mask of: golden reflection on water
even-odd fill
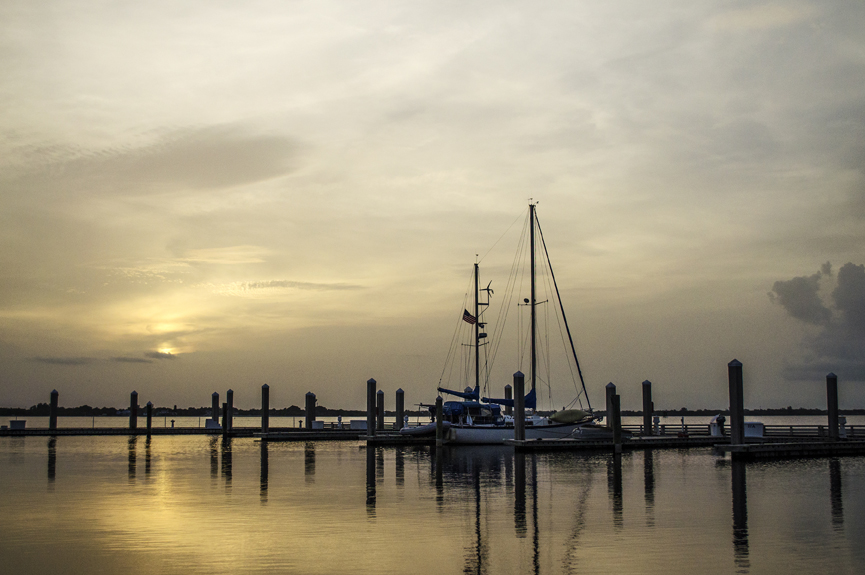
[[[250,439],[194,436],[114,437],[0,438],[0,478],[5,492],[0,504],[0,554],[9,573],[401,573],[664,573],[780,572],[805,569],[849,573],[864,559],[861,541],[865,539],[865,494],[848,487],[864,475],[865,457],[754,464],[719,458],[708,450],[636,452],[621,455],[523,454],[508,448],[371,448],[354,442],[267,443]]]

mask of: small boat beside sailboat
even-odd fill
[[[528,231],[528,249],[530,258],[529,295],[519,306],[528,307],[530,312],[529,341],[530,345],[529,390],[522,401],[526,411],[524,426],[526,439],[602,438],[610,435],[610,429],[593,423],[602,417],[593,413],[558,290],[536,214],[536,204],[530,203],[527,223]],[[479,266],[476,262],[473,272],[473,313],[465,309],[460,321],[472,325],[471,343],[461,345],[473,349],[474,387],[467,387],[462,391],[436,387],[439,393],[457,397],[458,400],[444,401],[442,407],[442,422],[444,441],[453,444],[503,444],[505,440],[514,438],[515,421],[511,412],[515,402],[513,398],[481,397],[481,387],[488,388],[489,374],[481,381],[481,349],[489,344],[484,328],[488,325],[484,318],[492,292],[490,285],[480,290]],[[581,389],[570,406],[544,416],[537,408],[538,359],[537,310],[538,305],[549,303],[549,299],[538,302],[536,292],[536,235],[540,240],[552,283],[555,288],[555,303],[566,331],[574,366],[579,376]],[[413,436],[434,435],[438,429],[435,421],[436,405],[421,404],[430,410],[432,421],[427,425],[403,428],[400,434]],[[482,293],[486,293],[486,301],[481,301]],[[586,408],[582,409],[582,399],[586,402]]]

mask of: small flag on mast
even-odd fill
[[[470,314],[468,310],[464,310],[463,321],[464,321],[470,324],[474,324],[477,322],[477,318],[471,314]]]

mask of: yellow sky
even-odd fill
[[[400,3],[166,2],[97,4],[9,1],[0,6],[0,358],[0,405],[30,406],[58,388],[64,405],[124,405],[132,388],[157,405],[207,405],[212,392],[234,388],[239,406],[255,407],[260,385],[271,384],[273,405],[301,404],[310,389],[329,407],[363,407],[364,381],[374,376],[389,395],[400,386],[411,404],[432,399],[475,256],[487,252],[535,197],[591,394],[597,405],[609,380],[619,385],[625,409],[639,407],[639,382],[653,380],[658,408],[726,406],[726,363],[736,357],[745,364],[747,406],[824,406],[824,373],[840,375],[842,407],[862,407],[865,375],[865,301],[856,267],[865,261],[865,138],[865,9],[856,2],[735,3],[550,2]],[[502,286],[510,261],[505,240],[483,263],[485,277]],[[497,387],[518,367],[503,361]],[[782,283],[819,274],[816,282]]]

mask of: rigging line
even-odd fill
[[[562,315],[570,343],[574,359],[576,364],[580,379],[589,409],[590,413],[592,410],[590,400],[587,393],[584,380],[576,353],[573,341],[566,317],[565,316],[558,287],[555,279],[554,274],[543,235],[541,229],[539,221],[538,223],[538,230],[544,250],[550,272],[556,292],[560,307],[562,310]]]
[[[561,341],[563,350],[567,350],[567,344],[564,338],[564,331],[560,311],[557,306],[552,306],[557,322],[559,334]],[[578,398],[582,393],[577,384],[577,380],[574,371],[574,365],[569,356],[567,360],[568,372]],[[544,285],[551,295],[553,292],[553,288],[550,276],[546,273]],[[544,258],[548,269],[550,264],[548,259]],[[549,313],[547,313],[547,320],[549,317]]]
[[[514,220],[508,227],[505,231],[499,238],[478,261],[479,264],[495,247],[504,237],[510,230],[519,219],[523,212],[523,209]]]
[[[493,368],[498,352],[500,346],[504,339],[503,335],[515,296],[518,297],[516,290],[517,271],[520,267],[521,255],[525,251],[524,248],[527,229],[525,225],[521,234],[508,277],[503,297],[499,309],[493,336],[493,341],[491,353],[490,372]],[[520,325],[520,316],[517,312],[518,328]],[[517,330],[517,334],[521,333],[521,329]]]
[[[454,331],[439,381],[439,386],[441,386],[445,373],[448,369],[449,365],[451,368],[451,374],[453,369],[453,365],[456,361],[456,352],[459,339],[459,334],[460,328],[463,322],[463,312],[459,312],[458,318],[456,323]],[[468,297],[468,289],[464,294],[463,306],[465,310],[466,301]],[[469,285],[472,285],[472,277],[470,277]]]

